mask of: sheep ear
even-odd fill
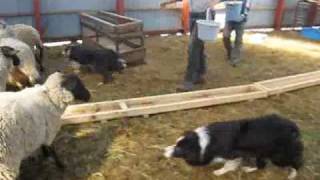
[[[7,46],[1,46],[0,49],[3,54],[3,55],[7,57],[16,55],[19,51],[20,50],[17,50],[11,47]]]

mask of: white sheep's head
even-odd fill
[[[32,85],[36,84],[41,82],[42,78],[39,71],[37,67],[37,63],[34,56],[33,51],[32,53],[31,49],[27,49],[20,51],[18,54],[18,56],[21,60],[21,65],[19,66],[20,70],[27,75]]]
[[[48,78],[45,83],[45,86],[49,89],[47,90],[55,93],[51,94],[52,98],[57,98],[57,101],[59,101],[66,104],[70,103],[74,100],[78,100],[88,102],[91,96],[88,90],[78,76],[74,74],[65,74],[58,72],[51,74]]]
[[[8,81],[9,83],[13,85],[18,84],[24,84],[21,82],[15,82],[11,83],[10,80],[18,80],[21,78],[16,78],[14,72],[19,72],[19,75],[24,74],[28,79],[31,85],[34,85],[41,82],[42,78],[38,69],[37,70],[37,65],[33,52],[29,46],[23,42],[14,38],[2,38],[0,41],[0,46],[9,46],[19,51],[16,55],[20,60],[19,71],[13,71],[12,67],[10,70],[10,75]]]
[[[10,65],[10,73],[8,79],[8,84],[16,88],[21,89],[25,87],[30,87],[31,85],[29,79],[18,67],[20,65],[21,61],[17,54],[20,51],[8,46],[0,46],[0,51],[7,59],[12,61],[12,65]],[[8,63],[11,64],[11,62]],[[12,66],[13,64],[13,68]]]

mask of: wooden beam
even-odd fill
[[[107,120],[124,117],[145,116],[147,115],[175,111],[205,107],[210,106],[244,101],[248,101],[261,98],[265,98],[269,96],[295,90],[312,86],[319,85],[320,83],[320,71],[311,72],[268,80],[245,85],[214,89],[204,90],[191,92],[179,93],[146,97],[119,100],[94,103],[69,106],[62,117],[64,120],[64,124],[75,124]]]

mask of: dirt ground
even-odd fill
[[[81,179],[98,180],[108,179],[113,180],[152,180],[162,179],[173,180],[204,180],[208,179],[227,180],[233,179],[238,180],[277,180],[286,179],[288,172],[270,165],[266,169],[249,174],[238,171],[219,177],[215,177],[212,172],[219,166],[211,166],[198,168],[190,167],[181,160],[172,159],[168,160],[163,157],[163,148],[174,143],[176,139],[185,131],[213,122],[258,116],[270,113],[278,113],[294,120],[301,128],[305,150],[305,163],[299,174],[297,179],[314,180],[320,179],[320,95],[320,86],[283,94],[266,99],[212,107],[154,115],[147,118],[138,117],[127,120],[117,120],[106,122],[63,127],[56,139],[54,146],[57,150],[58,155],[68,168],[63,172],[59,171],[50,160],[41,163],[34,161],[26,163],[23,173],[26,179],[83,180]],[[284,33],[272,33],[261,43],[254,42],[252,34],[246,35],[242,63],[236,68],[230,66],[225,60],[225,54],[221,40],[207,45],[207,50],[209,65],[206,84],[196,89],[216,88],[242,84],[278,77],[316,70],[320,69],[320,43],[300,39],[294,31]],[[170,93],[174,93],[177,86],[183,78],[186,65],[188,38],[184,36],[170,36],[165,38],[161,37],[150,37],[146,39],[147,53],[147,64],[130,68],[122,74],[115,74],[115,79],[112,83],[100,86],[98,84],[102,79],[99,75],[89,74],[81,74],[81,77],[89,88],[93,96],[92,102]],[[65,69],[63,59],[60,55],[61,47],[47,49],[48,57],[46,64],[52,72],[57,69]]]

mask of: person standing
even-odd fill
[[[184,80],[183,84],[177,88],[177,91],[190,91],[194,89],[194,84],[201,84],[205,82],[204,75],[206,74],[207,68],[206,56],[204,52],[205,48],[204,46],[204,42],[198,38],[198,32],[197,28],[196,21],[200,19],[206,19],[206,12],[208,8],[213,7],[221,1],[219,0],[189,0],[190,14],[190,37],[188,51],[188,63]],[[171,0],[162,4],[162,6],[175,2],[182,0]],[[215,12],[211,10],[212,17],[214,18]]]
[[[226,20],[225,26],[223,32],[223,41],[227,54],[227,59],[230,64],[235,67],[240,61],[243,41],[244,27],[247,21],[248,17],[248,13],[250,9],[251,4],[251,0],[242,0],[241,17],[238,21],[230,20]],[[235,39],[234,44],[232,44],[231,39],[231,34],[233,30],[235,31],[236,35]],[[233,0],[228,0],[231,1]]]

